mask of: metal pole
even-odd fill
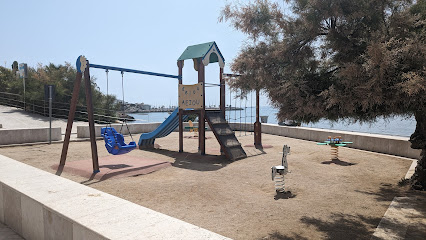
[[[52,86],[48,86],[49,90],[49,144],[51,144],[52,134]]]
[[[237,109],[236,111],[237,103],[237,90],[235,90],[234,103],[234,119],[233,119],[235,123],[235,126],[237,126],[237,117],[236,119],[237,113],[236,114]]]
[[[231,122],[231,118],[232,102],[232,92],[230,86],[229,88],[230,99],[229,103],[228,118],[229,119],[228,121],[229,123]]]
[[[24,112],[26,109],[26,90],[25,81],[25,77],[23,77],[23,94],[24,100],[23,98],[24,102],[23,100],[24,104]]]
[[[245,105],[245,112],[244,117],[245,115],[245,122],[244,120],[245,126],[244,124],[245,137],[247,134],[247,96],[246,94]]]
[[[251,91],[251,103],[250,108],[251,106],[250,115],[251,113],[250,119],[250,123],[253,123],[253,112],[252,114],[253,106],[253,91]],[[250,133],[253,134],[253,132]]]
[[[241,136],[242,126],[242,121],[241,117],[242,119],[241,113],[242,115],[241,107],[242,109],[241,100],[242,90],[240,90],[240,111],[239,109],[240,113],[240,118],[239,116],[240,120],[240,129],[239,136]]]
[[[160,73],[151,72],[139,70],[130,69],[117,67],[100,65],[96,64],[90,64],[90,68],[96,68],[101,69],[118,71],[123,72],[127,72],[141,74],[156,76],[163,77],[179,79],[181,77],[179,76],[166,74]]]

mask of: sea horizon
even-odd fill
[[[352,123],[345,121],[338,121],[334,122],[327,120],[320,120],[319,122],[307,124],[302,123],[301,126],[306,127],[346,131],[388,135],[395,136],[409,137],[415,131],[416,123],[413,115],[412,117],[398,116],[389,118],[383,118],[381,117],[377,118],[375,122],[369,123]],[[244,123],[253,123],[255,120],[255,107],[250,107],[244,108],[242,106],[243,110],[234,110],[226,111],[226,119],[229,122]],[[149,113],[134,113],[128,114],[136,119],[135,123],[159,122],[163,122],[170,114],[166,112],[151,112]],[[260,116],[267,116],[267,123],[274,124],[278,124],[278,120],[276,116],[278,110],[269,106],[260,106]]]

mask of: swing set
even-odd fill
[[[107,73],[107,82],[108,80],[108,71],[120,71],[122,75],[123,112],[124,110],[124,72],[155,76],[178,79],[181,79],[181,76],[158,73],[138,70],[123,68],[94,64],[90,64],[88,60],[83,56],[79,56],[76,61],[77,71],[76,79],[74,83],[74,87],[72,97],[68,119],[64,142],[61,155],[60,166],[64,166],[65,165],[70,139],[71,131],[75,115],[79,91],[83,74],[85,81],[85,91],[88,116],[90,138],[92,154],[93,172],[95,173],[99,172],[99,166],[95,130],[91,85],[89,68],[105,69]],[[125,154],[136,148],[137,146],[132,136],[132,141],[128,144],[124,143],[124,138],[120,131],[125,123],[128,131],[131,135],[126,119],[123,119],[121,128],[119,133],[112,127],[110,121],[105,128],[101,128],[101,134],[104,139],[106,148],[109,153],[115,155]]]

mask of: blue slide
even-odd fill
[[[149,133],[143,133],[140,137],[139,142],[138,144],[140,149],[146,148],[153,147],[155,139],[164,137],[168,135],[176,129],[179,125],[179,113],[178,115],[179,110],[177,107],[171,114],[158,128],[153,131]],[[187,115],[183,115],[183,120],[187,119]]]

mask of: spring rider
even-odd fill
[[[284,144],[283,149],[282,165],[274,166],[271,168],[272,172],[272,179],[275,183],[275,189],[276,193],[284,193],[285,191],[284,184],[284,175],[285,175],[289,172],[288,169],[287,155],[290,154],[290,147]]]

